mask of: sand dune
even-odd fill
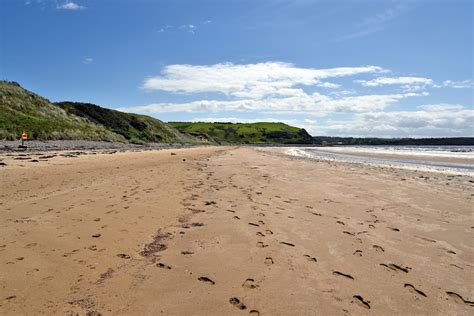
[[[415,171],[352,165],[329,162],[311,162],[249,148],[224,147],[189,149],[80,155],[40,154],[35,156],[1,155],[5,166],[0,166],[0,314],[125,315],[352,315],[409,314],[468,315],[474,312],[474,265],[472,199],[472,178]]]

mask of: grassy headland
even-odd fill
[[[314,144],[313,138],[303,129],[295,127],[282,123],[265,122],[255,123],[218,123],[196,122],[170,122],[169,124],[180,131],[191,135],[200,136],[205,136],[210,140],[219,143],[246,144]]]

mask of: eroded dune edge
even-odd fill
[[[231,315],[398,314],[472,315],[474,295],[472,191],[473,177],[328,162],[305,161],[251,148],[229,147],[210,147],[159,151],[75,154],[36,153],[32,156],[2,154],[0,158],[5,165],[0,167],[0,314],[135,315]]]

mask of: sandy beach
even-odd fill
[[[0,181],[0,315],[355,315],[472,315],[474,309],[473,178],[467,176],[291,158],[272,151],[245,147],[203,147],[139,152],[104,152],[68,153],[0,154]]]

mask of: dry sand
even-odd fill
[[[1,156],[6,165],[0,168],[0,314],[119,315],[388,315],[394,314],[472,315],[474,311],[474,274],[472,178],[414,171],[292,159],[250,148],[213,147],[189,149],[42,158],[35,163],[29,157]]]

